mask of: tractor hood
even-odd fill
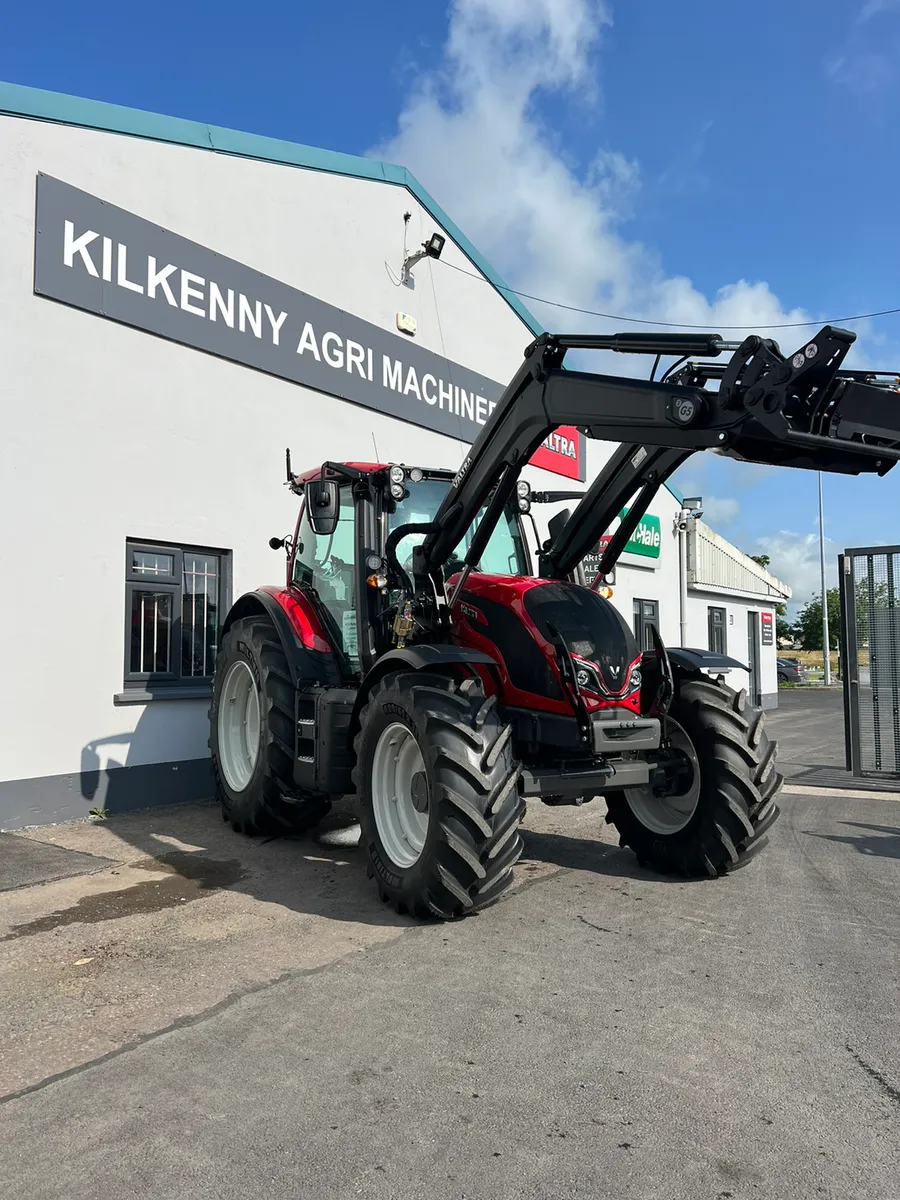
[[[494,653],[507,673],[517,703],[528,703],[528,696],[563,701],[558,665],[560,652],[571,655],[579,677],[579,688],[602,702],[626,703],[640,686],[639,653],[633,634],[619,612],[604,598],[586,588],[568,582],[471,573],[453,610],[455,641]]]

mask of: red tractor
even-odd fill
[[[689,877],[721,875],[758,849],[779,813],[775,798],[782,782],[760,710],[701,670],[692,652],[656,646],[643,654],[613,604],[580,581],[580,564],[623,508],[629,509],[602,554],[597,580],[609,573],[659,487],[695,450],[714,450],[740,459],[797,468],[884,475],[900,457],[900,419],[895,396],[875,373],[839,370],[856,335],[827,326],[789,359],[773,341],[754,336],[737,345],[712,335],[541,336],[527,348],[523,362],[458,472],[376,463],[325,463],[287,480],[303,501],[293,537],[271,540],[288,551],[287,582],[242,595],[224,621],[210,713],[212,760],[224,817],[248,835],[309,829],[327,812],[332,797],[355,793],[368,868],[385,900],[414,916],[451,918],[482,909],[502,895],[523,848],[519,828],[529,796],[553,805],[579,804],[601,794],[621,839],[648,868]],[[560,425],[573,425],[590,437],[621,443],[573,511],[555,517],[533,573],[521,520],[533,499],[520,475],[536,448]],[[684,356],[658,381],[606,376],[562,368],[568,348]],[[730,351],[726,366],[689,359],[714,357]]]

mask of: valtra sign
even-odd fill
[[[41,172],[37,178],[34,289],[35,293],[400,419],[468,443],[474,442],[505,386],[388,331]],[[534,453],[533,464],[572,479],[584,480],[583,438],[576,430],[562,426]]]

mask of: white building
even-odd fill
[[[106,803],[109,772],[125,770],[116,804],[139,807],[209,794],[207,699],[216,624],[234,596],[283,576],[283,560],[266,541],[293,528],[296,502],[282,485],[284,446],[292,446],[295,470],[330,459],[456,466],[537,329],[535,321],[415,179],[404,168],[50,93],[0,83],[0,338],[3,350],[4,435],[0,452],[0,503],[6,516],[2,549],[3,708],[0,753],[0,828],[64,820]],[[746,664],[749,620],[759,667],[751,690],[767,705],[777,697],[772,607],[790,592],[702,525],[686,536],[686,562],[679,572],[678,497],[664,491],[645,524],[645,542],[620,565],[613,598],[629,618],[655,619],[669,644],[719,645]],[[609,449],[564,432],[528,475],[533,488],[552,488],[596,472]],[[399,283],[403,244],[412,250],[436,231],[447,239],[440,262],[421,261],[409,288]]]

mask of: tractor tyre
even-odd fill
[[[275,627],[265,615],[255,615],[236,621],[223,638],[217,660],[211,709],[209,743],[217,794],[224,818],[237,831],[251,836],[302,833],[314,827],[329,810],[330,802],[327,796],[299,795],[293,782],[295,697],[286,656]]]
[[[461,683],[443,675],[418,672],[390,674],[374,687],[362,712],[360,730],[354,742],[357,763],[353,774],[369,877],[375,878],[382,900],[415,917],[450,919],[477,912],[497,900],[512,882],[512,870],[523,850],[519,827],[525,807],[518,790],[520,768],[513,758],[510,727],[499,719],[494,696],[486,699],[479,681],[471,679]]]
[[[632,848],[640,864],[663,874],[716,877],[739,866],[767,843],[765,835],[780,814],[775,798],[784,780],[775,767],[776,744],[764,733],[765,713],[746,704],[746,694],[706,679],[689,679],[678,684],[667,722],[677,764],[662,786],[648,786],[607,793],[607,821],[619,831],[620,846]]]

